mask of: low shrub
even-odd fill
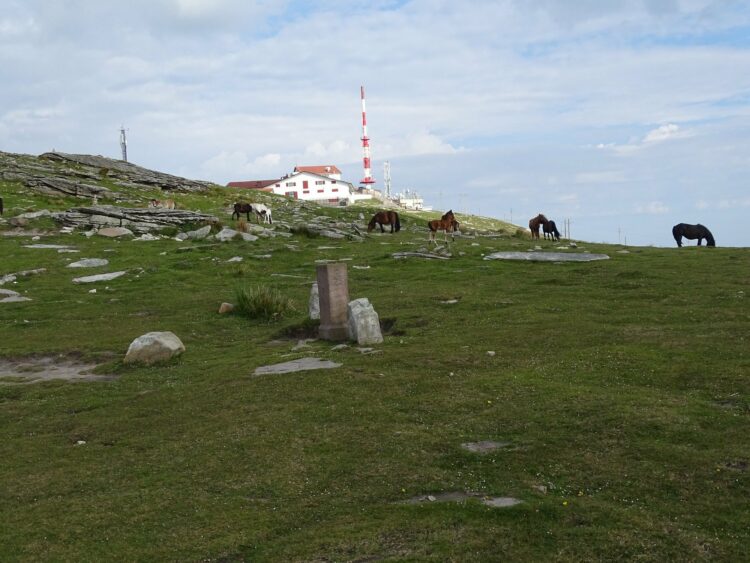
[[[267,286],[260,285],[252,287],[240,286],[235,291],[236,312],[253,319],[262,319],[268,321],[274,321],[295,310],[294,302],[290,299],[286,297],[279,291]]]

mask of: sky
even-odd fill
[[[299,165],[337,165],[352,184],[362,179],[360,85],[366,88],[368,129],[376,188],[383,189],[383,162],[391,162],[392,191],[416,190],[430,206],[509,220],[523,226],[540,211],[561,225],[568,220],[573,239],[634,245],[674,246],[670,228],[678,222],[705,224],[721,246],[750,246],[750,0],[474,0],[465,3],[452,0],[212,0],[0,0],[0,151],[37,154],[52,150],[120,157],[119,128],[127,128],[129,161],[152,169],[215,182],[277,178]]]

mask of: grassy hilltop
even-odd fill
[[[611,259],[588,263],[543,263],[482,260],[494,251],[556,250],[565,243],[533,242],[510,224],[459,215],[465,235],[451,244],[451,260],[393,259],[392,253],[427,247],[426,218],[440,215],[402,213],[402,232],[330,240],[298,226],[315,222],[353,234],[351,223],[367,224],[372,207],[328,208],[214,186],[169,191],[114,169],[1,154],[0,193],[6,205],[0,229],[0,276],[44,268],[0,285],[32,300],[0,304],[0,364],[49,356],[97,364],[95,374],[115,376],[105,381],[52,381],[29,383],[24,377],[0,375],[0,561],[130,561],[134,560],[225,561],[584,561],[603,560],[738,561],[747,559],[750,440],[750,356],[750,250],[734,248],[628,248],[582,242],[565,252],[607,253]],[[200,225],[165,229],[167,237],[151,241],[60,233],[60,225],[46,215],[10,224],[17,215],[40,210],[59,211],[90,205],[92,199],[38,190],[27,175],[53,175],[108,189],[99,204],[143,208],[151,198],[173,197],[179,208],[212,214],[225,226],[237,227],[226,209],[238,198],[270,204],[279,234],[249,242],[177,241],[170,237]],[[386,340],[371,353],[318,340],[296,348],[316,327],[306,319],[310,286],[320,260],[346,260],[351,298],[368,297],[380,316]],[[216,312],[223,301],[234,301],[239,288],[273,287],[297,309],[272,322]],[[121,360],[134,337],[157,329],[175,332],[188,349],[180,358],[156,367],[124,365]],[[337,369],[251,377],[256,367],[312,356],[342,363]],[[73,277],[126,269],[119,279],[93,284],[73,284]],[[66,268],[81,258],[107,258],[109,266],[87,270]],[[504,446],[485,453],[469,452],[462,443],[496,441]],[[482,500],[510,496],[523,502],[496,509]],[[26,247],[33,243],[68,245],[79,253]],[[445,493],[468,494],[458,502],[446,501]]]

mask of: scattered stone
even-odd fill
[[[217,240],[221,242],[225,242],[230,241],[234,239],[240,235],[238,231],[225,227],[221,231],[214,236],[215,240]]]
[[[74,249],[59,249],[56,251],[60,254],[71,253],[80,253],[80,250]]]
[[[135,241],[153,241],[160,240],[161,237],[147,233],[143,233],[142,235],[133,239]]]
[[[543,485],[532,485],[532,489],[533,489],[543,494],[547,494],[548,488],[547,486]]]
[[[107,281],[118,278],[126,273],[126,271],[118,271],[109,273],[87,276],[72,279],[73,283],[90,283],[102,281]]]
[[[310,348],[309,344],[310,342],[314,342],[317,340],[313,338],[310,339],[304,339],[298,340],[297,344],[292,348],[292,351],[298,351],[304,348]]]
[[[457,299],[451,299],[447,300],[441,301],[442,304],[456,304],[460,301]]]
[[[239,256],[235,256],[227,260],[228,263],[232,263],[239,262],[243,261],[243,258]]]
[[[413,257],[423,258],[430,259],[436,259],[447,260],[451,258],[448,256],[426,252],[397,252],[391,255],[394,259],[403,259]]]
[[[357,269],[362,270],[370,269],[370,267],[369,265],[365,266],[352,265],[353,269]]]
[[[510,446],[511,442],[500,442],[487,440],[485,441],[465,443],[460,444],[462,448],[473,453],[487,453],[492,451]]]
[[[496,352],[494,351],[487,351],[487,355],[491,357],[494,357],[496,354]]]
[[[46,268],[37,268],[39,269],[26,270],[4,275],[5,276],[0,277],[0,287],[4,284],[16,281],[18,277],[25,277],[46,272]]]
[[[22,228],[28,226],[29,222],[29,220],[21,217],[15,216],[17,217],[13,217],[8,220],[8,224],[14,227],[18,227]]]
[[[290,361],[273,365],[259,367],[255,370],[253,375],[257,376],[269,374],[281,374],[301,371],[323,369],[331,369],[341,367],[342,364],[313,357],[308,357],[297,360]]]
[[[11,290],[4,289],[0,289],[0,303],[9,303],[29,301],[32,299],[25,297],[21,296],[19,293]]]
[[[367,347],[357,347],[357,350],[363,355],[369,355],[373,354],[382,353],[382,350],[377,350],[373,348]]]
[[[188,239],[195,240],[201,240],[207,237],[210,233],[211,227],[209,224],[199,229],[185,233]]]
[[[356,341],[359,345],[375,344],[383,343],[383,337],[381,332],[378,314],[377,314],[367,298],[359,298],[348,303],[348,335],[350,339]]]
[[[16,217],[26,219],[35,219],[41,217],[46,217],[51,215],[51,212],[48,210],[40,210],[33,212],[28,212],[17,215]]]
[[[609,255],[603,254],[579,253],[538,252],[498,252],[484,256],[483,260],[520,260],[535,261],[558,262],[584,262],[609,259]]]
[[[234,311],[235,307],[232,303],[225,302],[220,305],[218,312],[220,314],[225,314],[230,313]]]
[[[109,261],[106,259],[89,258],[91,259],[83,259],[79,261],[68,264],[67,268],[82,268],[99,267],[108,265]]]
[[[127,364],[136,362],[150,365],[168,360],[179,355],[186,350],[181,340],[174,333],[167,331],[161,332],[150,332],[140,336],[133,341],[129,347],[123,362]]]
[[[332,347],[331,348],[332,351],[338,351],[349,348],[349,345],[345,344],[339,344]]]
[[[124,227],[104,227],[106,228],[99,229],[97,233],[98,235],[110,238],[115,238],[134,234],[132,230]]]

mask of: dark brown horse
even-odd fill
[[[544,235],[545,239],[549,238],[554,241],[560,241],[560,234],[553,220],[548,220],[546,224],[542,222],[542,228]]]
[[[369,222],[367,230],[370,232],[374,229],[376,224],[380,225],[381,233],[385,232],[384,225],[390,225],[391,229],[390,233],[398,232],[401,228],[399,216],[397,212],[390,210],[383,210],[376,213]]]
[[[247,203],[234,203],[234,210],[232,214],[232,219],[234,219],[236,214],[238,220],[242,213],[245,213],[249,222],[249,214],[254,211],[252,205]]]
[[[450,231],[452,235],[452,240],[455,240],[455,233],[459,228],[459,224],[456,220],[452,210],[450,210],[439,219],[432,220],[428,222],[428,227],[430,231],[430,241],[435,243],[437,245],[435,238],[437,231],[444,231],[444,240],[447,241],[447,235]]]
[[[548,219],[544,215],[540,213],[529,221],[529,228],[531,232],[531,239],[539,239],[540,237],[539,230],[540,226],[547,225]]]
[[[681,223],[674,226],[672,230],[673,237],[677,243],[678,247],[682,247],[682,237],[691,240],[698,239],[697,245],[701,246],[702,239],[706,239],[706,245],[710,247],[715,247],[715,239],[709,230],[704,226],[700,224],[693,225],[689,224]]]

